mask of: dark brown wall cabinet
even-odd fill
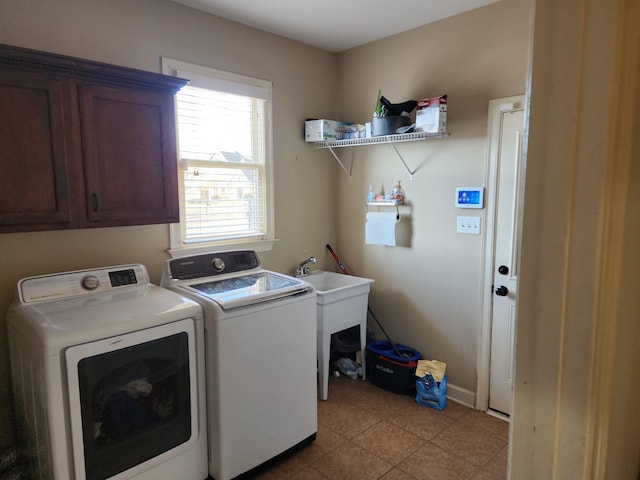
[[[175,126],[174,95],[187,81],[177,78],[58,55],[0,45],[0,232],[29,231],[178,222],[179,218]]]

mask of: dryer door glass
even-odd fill
[[[186,331],[79,359],[76,364],[80,420],[82,433],[83,465],[88,480],[108,478],[142,464],[190,440],[192,433],[192,395],[190,369],[195,375],[195,367],[190,368],[189,337]]]

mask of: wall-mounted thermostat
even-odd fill
[[[483,208],[483,187],[460,187],[456,189],[456,208],[472,208],[479,209]]]

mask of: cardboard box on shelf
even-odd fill
[[[315,142],[336,140],[340,140],[344,138],[345,133],[351,131],[349,127],[352,125],[351,123],[324,119],[305,120],[305,142]]]
[[[419,100],[416,111],[416,131],[420,132],[435,133],[446,133],[447,109],[447,94],[442,96]]]

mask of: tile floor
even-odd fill
[[[318,432],[316,441],[257,476],[261,480],[359,480],[467,480],[491,480],[506,479],[509,423],[450,401],[442,412],[417,404],[412,396],[398,395],[375,386],[368,381],[354,380],[343,376],[330,378],[328,401],[318,401]]]

